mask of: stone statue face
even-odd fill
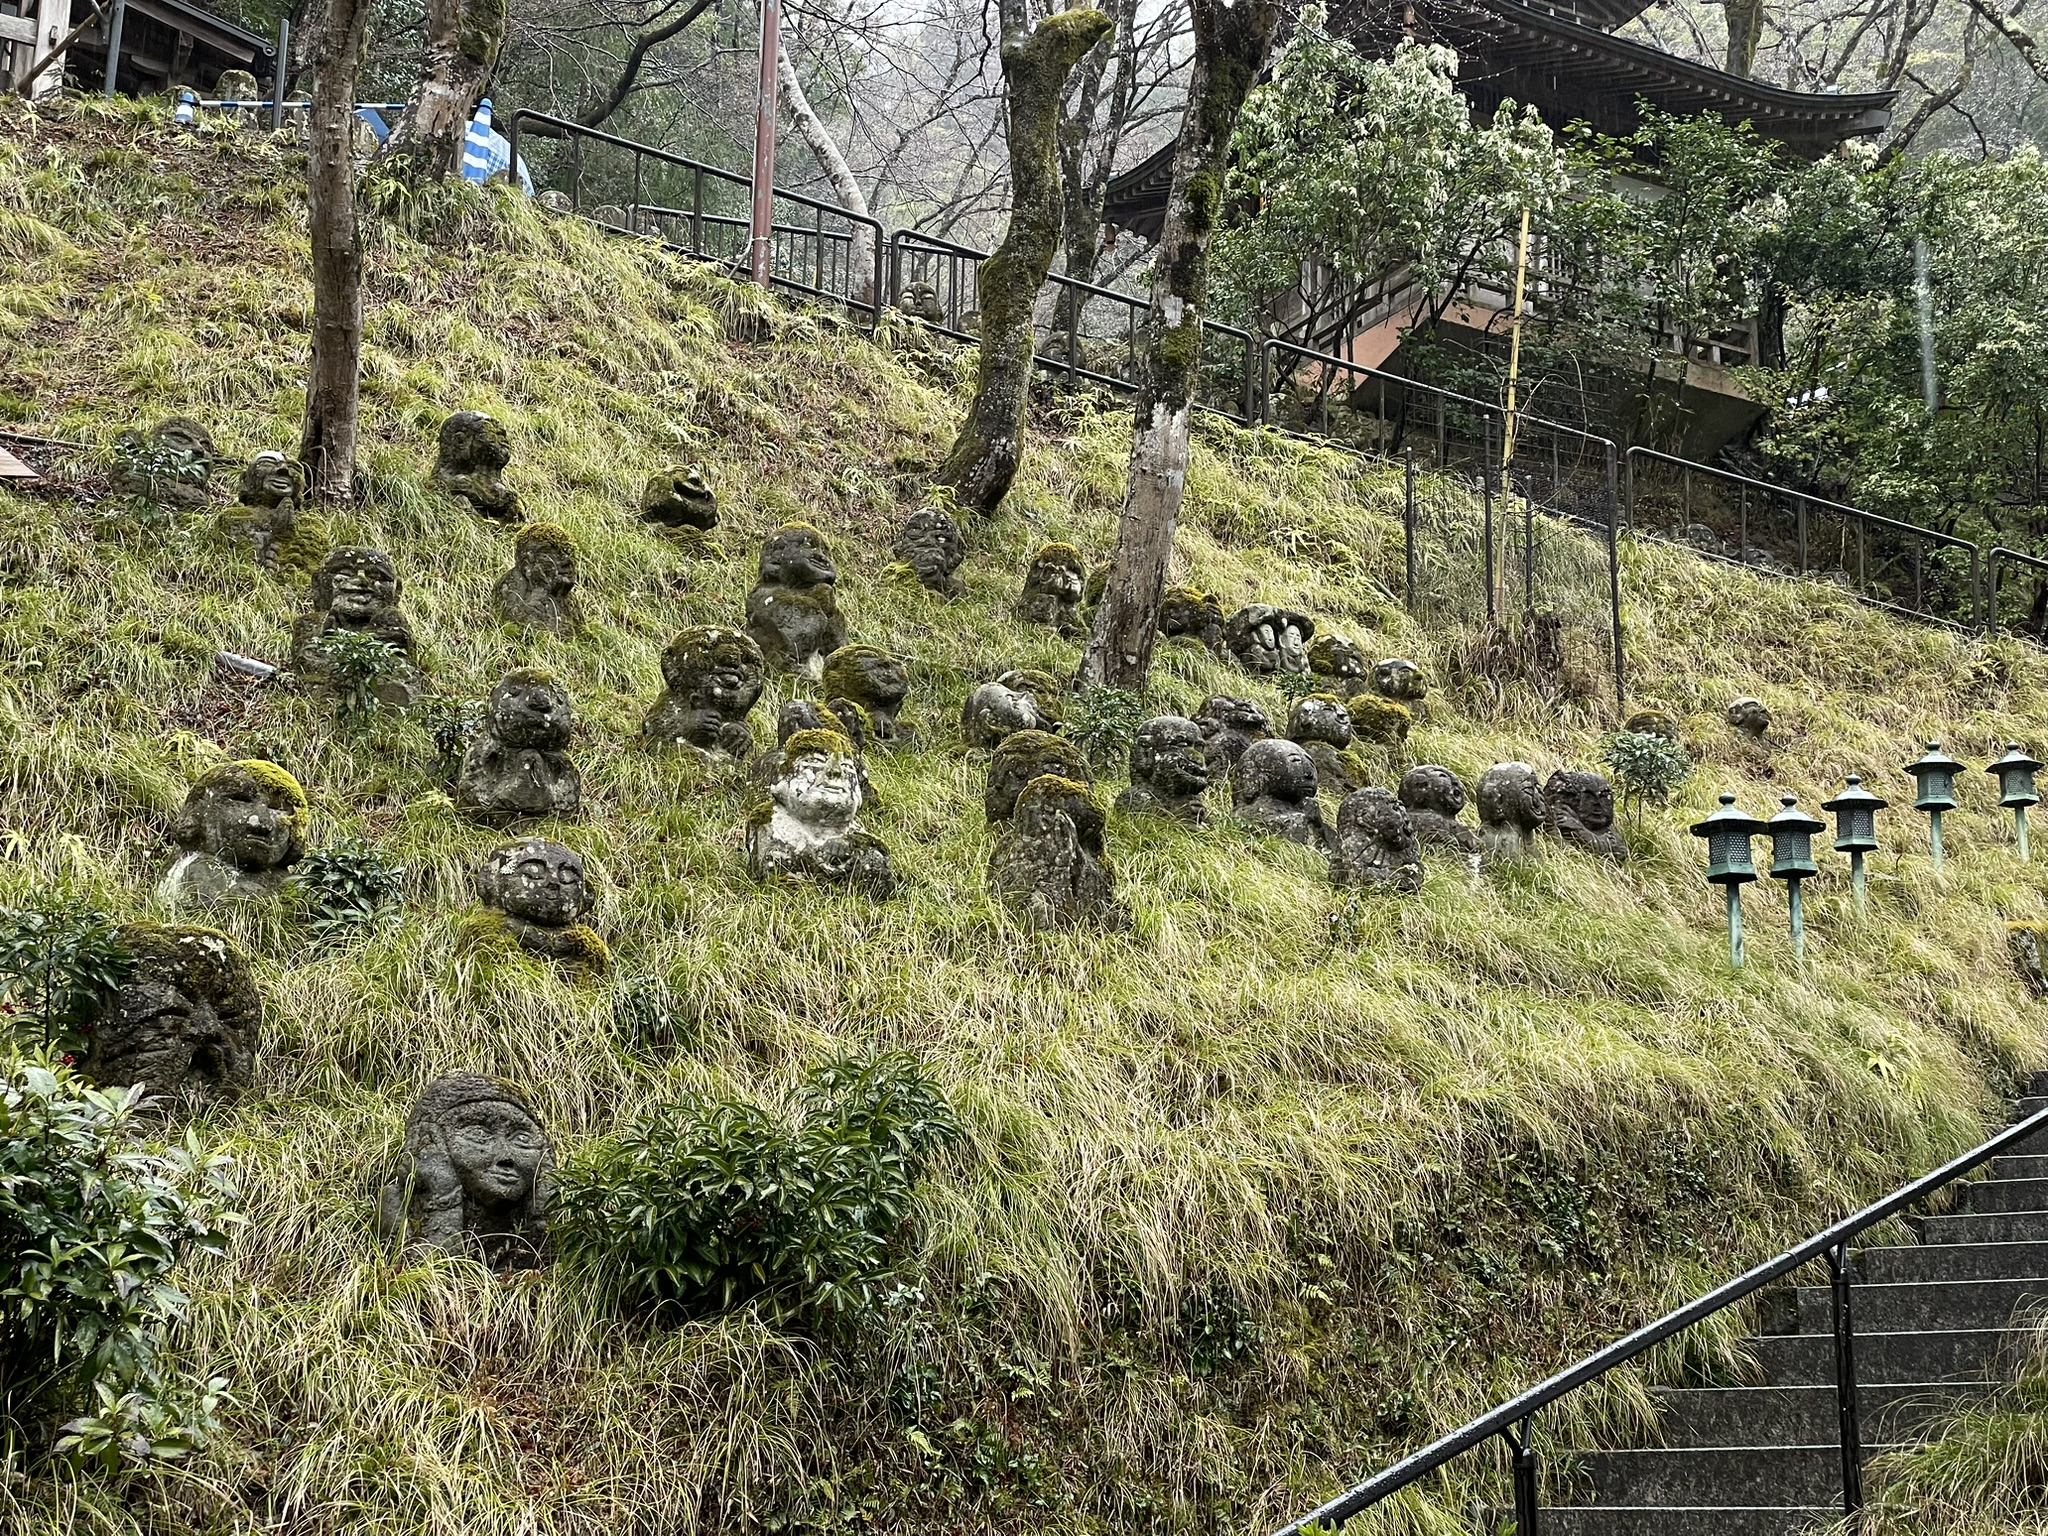
[[[1541,825],[1545,818],[1543,795],[1533,767],[1521,761],[1493,765],[1480,777],[1476,799],[1481,823],[1530,830]]]
[[[205,428],[190,418],[173,416],[158,424],[150,434],[159,445],[190,456],[197,461],[210,463],[216,455],[214,442]]]
[[[439,432],[438,446],[441,463],[448,470],[459,473],[502,471],[509,464],[510,450],[508,437],[493,418],[483,413],[464,411],[453,414],[445,420]]]
[[[1400,802],[1411,811],[1429,811],[1454,820],[1468,803],[1466,793],[1462,785],[1448,769],[1438,765],[1421,765],[1408,771],[1401,780],[1398,793]]]
[[[1374,690],[1383,697],[1408,702],[1420,700],[1426,696],[1427,684],[1421,669],[1414,662],[1401,658],[1389,658],[1379,662],[1374,670]]]
[[[546,1140],[538,1124],[521,1108],[501,1100],[478,1100],[452,1107],[439,1124],[442,1146],[467,1198],[485,1206],[525,1203],[532,1192],[546,1151]]]
[[[853,761],[830,753],[808,752],[790,761],[770,792],[775,802],[798,820],[812,826],[834,827],[850,825],[860,809],[861,797],[858,765]]]
[[[569,594],[578,582],[578,564],[574,551],[550,541],[530,540],[515,547],[515,564],[522,578],[531,586],[559,598]]]
[[[347,547],[331,553],[316,579],[315,599],[324,594],[329,615],[349,627],[362,627],[395,605],[401,588],[391,561],[381,551]]]
[[[1264,795],[1283,801],[1300,802],[1314,799],[1317,791],[1318,779],[1314,761],[1301,746],[1293,741],[1270,739],[1255,743],[1248,749],[1240,766],[1249,798]]]
[[[1354,734],[1348,713],[1338,701],[1320,696],[1311,696],[1299,700],[1293,708],[1288,726],[1288,737],[1297,742],[1323,742],[1340,749],[1347,748],[1352,744]]]
[[[271,508],[287,504],[296,505],[300,498],[301,488],[297,475],[283,454],[275,451],[265,451],[255,456],[242,475],[238,490],[239,499],[246,505]]]
[[[1269,729],[1269,722],[1263,710],[1253,701],[1227,696],[1211,696],[1202,706],[1201,717],[1227,729],[1248,733],[1262,733]]]
[[[1609,782],[1600,774],[1586,771],[1560,771],[1551,777],[1545,796],[1558,819],[1575,821],[1589,832],[1600,833],[1612,828],[1614,820],[1613,792]]]
[[[1325,635],[1319,637],[1310,650],[1310,659],[1314,670],[1320,674],[1345,679],[1363,677],[1366,667],[1363,655],[1351,641],[1341,636]]]
[[[523,670],[506,676],[495,686],[489,700],[487,715],[489,733],[507,746],[556,750],[567,745],[575,727],[573,707],[565,691],[550,679]]]
[[[1731,702],[1726,717],[1728,724],[1744,734],[1753,737],[1761,737],[1770,729],[1772,718],[1768,708],[1759,700],[1753,697],[1744,696]]]
[[[1382,788],[1364,788],[1346,797],[1339,810],[1338,825],[1340,833],[1357,832],[1369,840],[1386,845],[1398,845],[1408,841],[1406,812],[1392,794]]]
[[[1229,649],[1241,664],[1255,671],[1308,671],[1307,643],[1314,630],[1313,621],[1299,613],[1262,604],[1250,604],[1234,613],[1226,623],[1225,636]]]
[[[1166,715],[1144,723],[1134,737],[1130,757],[1132,779],[1149,784],[1156,792],[1169,797],[1182,798],[1201,794],[1209,786],[1211,775],[1201,729],[1193,720]]]
[[[934,509],[922,509],[911,513],[896,539],[895,552],[924,582],[940,580],[952,574],[965,556],[964,541],[956,523],[949,515]]]
[[[1079,567],[1057,557],[1040,557],[1035,559],[1027,572],[1025,590],[1027,595],[1042,595],[1056,598],[1063,603],[1078,603],[1083,593],[1084,575]]]
[[[563,927],[577,920],[588,908],[590,900],[581,857],[563,845],[539,838],[526,838],[495,851],[486,860],[478,879],[479,894],[486,903],[516,917],[543,927]]]
[[[299,808],[287,795],[243,770],[228,768],[211,771],[191,792],[173,827],[173,839],[188,850],[204,852],[237,869],[251,872],[279,869],[292,862],[296,853],[294,817]]]
[[[836,582],[836,566],[823,538],[813,529],[792,527],[778,530],[765,543],[759,564],[759,582],[764,585],[780,585],[801,588]]]

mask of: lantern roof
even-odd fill
[[[1889,802],[1862,787],[1862,781],[1859,775],[1852,774],[1847,777],[1845,790],[1822,804],[1822,809],[1831,812],[1862,809],[1872,812],[1888,807]]]

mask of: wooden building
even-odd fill
[[[238,69],[254,74],[267,92],[275,60],[275,43],[185,0],[123,0],[115,84],[119,93],[144,96],[185,85],[210,96],[222,73]],[[19,79],[79,22],[92,14],[93,0],[0,0],[0,48],[10,75]],[[96,91],[104,88],[114,8],[111,0],[97,24],[33,84],[36,95],[48,94],[63,86]]]

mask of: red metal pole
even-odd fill
[[[749,258],[751,279],[764,286],[769,284],[772,272],[774,183],[780,19],[780,0],[762,0],[759,86],[753,176]]]

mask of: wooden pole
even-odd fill
[[[752,280],[765,287],[772,281],[773,217],[777,99],[777,62],[780,51],[780,0],[762,0],[759,73],[750,230],[749,269]]]
[[[1519,349],[1530,233],[1530,213],[1525,205],[1521,217],[1517,269],[1514,291],[1511,330],[1511,350],[1506,399],[1506,422],[1501,465],[1504,475],[1514,456],[1517,431],[1517,388],[1519,364]]]

